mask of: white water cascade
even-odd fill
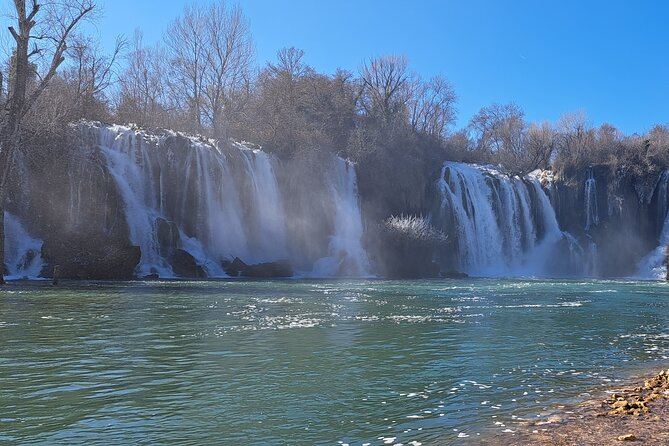
[[[318,260],[315,264],[312,274],[316,276],[330,276],[334,275],[349,276],[370,276],[370,266],[367,254],[362,245],[363,227],[358,199],[357,181],[354,167],[348,162],[338,158],[335,163],[335,171],[334,180],[331,189],[334,198],[335,212],[334,221],[335,231],[329,241],[329,255]]]
[[[666,276],[667,271],[665,263],[665,258],[667,254],[667,246],[669,246],[669,214],[663,226],[658,246],[643,258],[639,263],[638,273],[639,277],[645,278],[664,279]]]
[[[41,251],[42,241],[32,237],[24,228],[18,218],[5,211],[5,261],[7,268],[7,279],[37,278],[40,274],[43,264],[40,252]]]
[[[182,249],[189,253],[210,277],[225,276],[220,262],[238,257],[248,263],[259,263],[287,259],[295,265],[311,265],[303,274],[322,276],[347,275],[369,275],[367,255],[362,245],[362,222],[358,201],[355,169],[350,164],[336,157],[324,168],[323,191],[304,191],[307,202],[325,201],[332,204],[334,215],[329,217],[334,230],[329,236],[329,249],[311,260],[296,247],[301,234],[289,233],[287,223],[291,218],[300,220],[306,226],[312,225],[309,214],[314,209],[304,209],[304,215],[288,215],[284,204],[285,194],[279,187],[276,169],[281,168],[279,161],[267,153],[234,142],[222,148],[211,141],[167,132],[157,135],[121,126],[101,127],[91,129],[91,135],[96,141],[125,206],[125,215],[131,243],[141,247],[141,259],[136,271],[139,277],[155,273],[162,277],[174,277],[175,273],[166,250],[163,229],[167,227],[176,240],[171,249]]]
[[[637,275],[642,278],[665,279],[667,274],[667,270],[665,260],[669,243],[669,172],[665,171],[661,175],[655,190],[657,194],[657,213],[658,219],[664,218],[658,244],[656,248],[640,260]]]
[[[588,178],[586,178],[584,195],[585,213],[586,220],[585,227],[585,231],[588,232],[593,227],[599,225],[599,215],[597,199],[597,190],[596,181],[592,170],[588,170]]]
[[[589,168],[588,173],[588,177],[585,182],[584,189],[584,199],[585,231],[588,238],[587,243],[588,247],[585,253],[586,262],[585,263],[585,272],[588,277],[594,277],[598,275],[598,252],[597,245],[590,235],[590,231],[595,227],[599,225],[600,220],[599,215],[597,195],[597,186],[593,171]]]
[[[441,201],[439,210],[433,217],[439,228],[449,235],[454,242],[447,249],[456,251],[457,268],[471,275],[490,276],[518,275],[531,276],[551,274],[545,262],[559,242],[564,240],[570,248],[572,238],[567,239],[560,229],[554,211],[548,198],[537,178],[530,175],[524,178],[506,176],[492,168],[448,162],[443,165],[438,185]]]

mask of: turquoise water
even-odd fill
[[[547,414],[557,406],[600,390],[634,374],[668,365],[669,349],[669,285],[659,282],[603,281],[599,282],[492,280],[346,281],[67,283],[55,289],[43,284],[13,284],[0,290],[0,442],[27,444],[255,444],[260,445],[361,444],[456,444],[484,435],[516,430],[516,421]]]

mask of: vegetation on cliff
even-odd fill
[[[568,114],[555,123],[528,123],[521,108],[515,104],[495,104],[482,108],[463,129],[454,129],[457,96],[450,82],[441,75],[426,80],[412,70],[405,56],[387,55],[363,61],[355,74],[341,69],[332,74],[320,73],[304,62],[304,51],[293,47],[278,50],[276,60],[259,67],[255,64],[251,28],[241,8],[220,2],[205,6],[188,5],[166,30],[162,41],[152,47],[144,44],[140,30],[129,40],[121,37],[111,54],[103,54],[94,38],[78,34],[69,35],[63,61],[23,125],[25,135],[61,133],[67,123],[80,119],[135,123],[141,126],[169,128],[213,137],[252,141],[285,158],[304,157],[316,152],[333,152],[359,163],[361,193],[380,202],[379,219],[401,213],[419,214],[427,209],[422,202],[426,185],[438,173],[437,168],[444,160],[497,164],[513,175],[551,167],[568,179],[592,164],[609,165],[612,171],[641,177],[669,166],[669,131],[666,126],[655,126],[645,135],[624,135],[609,123],[594,128],[583,114]],[[14,58],[5,65],[5,78],[12,79]],[[27,88],[37,88],[31,80]]]

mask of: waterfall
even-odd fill
[[[588,177],[585,182],[584,191],[584,198],[585,230],[587,238],[587,250],[585,253],[585,274],[590,277],[595,277],[598,273],[598,250],[597,245],[590,234],[591,229],[599,224],[599,215],[597,195],[597,188],[593,170],[589,168],[588,173]]]
[[[130,233],[130,241],[141,248],[141,261],[137,268],[137,275],[142,276],[154,273],[158,274],[162,277],[173,277],[172,268],[160,253],[160,248],[156,231],[157,218],[161,216],[160,210],[160,202],[156,200],[156,194],[154,190],[157,184],[153,182],[152,176],[146,172],[150,167],[148,156],[141,141],[137,144],[133,143],[133,132],[126,130],[117,131],[117,127],[103,130],[100,143],[100,148],[107,159],[107,166],[114,179],[125,204],[125,214]]]
[[[599,216],[597,198],[597,194],[596,181],[592,169],[589,169],[587,178],[585,184],[584,198],[586,222],[585,225],[585,231],[588,232],[593,226],[597,226],[599,223]]]
[[[363,225],[358,201],[357,180],[354,167],[348,162],[336,157],[333,183],[330,189],[335,209],[334,222],[335,230],[328,245],[329,255],[320,259],[315,263],[312,275],[319,276],[330,276],[334,275],[347,276],[370,276],[369,260],[366,252],[362,245]]]
[[[241,151],[252,184],[253,194],[253,204],[252,208],[254,212],[253,220],[257,226],[256,248],[259,253],[270,253],[275,259],[267,258],[256,260],[273,260],[287,257],[288,253],[285,220],[286,216],[283,211],[282,200],[273,166],[272,158],[263,152],[258,150],[252,152],[248,150]]]
[[[659,239],[659,243],[657,247],[643,258],[639,261],[638,275],[643,278],[650,278],[665,279],[667,271],[665,261],[667,253],[667,246],[669,246],[669,213],[665,220],[661,234]]]
[[[369,274],[369,263],[361,241],[363,231],[358,198],[355,169],[347,162],[335,156],[323,166],[322,190],[283,191],[278,180],[278,173],[283,167],[280,161],[270,154],[233,142],[219,145],[215,142],[165,131],[160,135],[122,126],[88,127],[88,136],[96,142],[91,150],[99,150],[104,157],[108,171],[123,202],[130,243],[141,248],[141,258],[135,273],[140,277],[155,273],[162,277],[175,277],[175,252],[182,250],[188,253],[210,278],[225,276],[221,262],[238,257],[247,263],[270,262],[285,259],[296,265],[310,265],[307,275],[330,276],[337,275],[356,276]],[[299,210],[300,215],[288,215],[284,202],[288,193],[304,195],[300,201],[312,205]],[[322,228],[313,213],[323,199],[332,204],[333,215],[327,215],[328,225]],[[315,234],[321,236],[323,249],[308,253],[300,252],[300,245],[319,246],[320,241],[302,240]],[[302,222],[304,234],[289,230],[287,223],[292,220]]]
[[[669,209],[668,205],[669,191],[669,172],[665,171],[661,175],[655,190],[657,194],[657,218],[663,222],[661,232],[659,238],[657,247],[640,260],[638,267],[638,276],[644,278],[666,279],[667,271],[665,260],[667,255],[667,248],[669,245]]]
[[[443,165],[437,185],[440,202],[433,218],[434,223],[454,241],[445,250],[455,250],[456,268],[473,275],[491,276],[514,275],[549,275],[546,265],[551,253],[565,237],[559,227],[549,199],[536,176],[529,175],[524,178],[506,176],[492,168],[448,162]]]
[[[5,211],[5,261],[7,269],[7,279],[37,278],[40,275],[43,263],[40,252],[41,251],[42,241],[32,237],[28,233],[24,228],[18,218]]]

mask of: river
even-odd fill
[[[55,288],[44,282],[14,283],[0,290],[0,440],[13,444],[184,444],[303,445],[454,444],[490,434],[513,433],[519,420],[544,416],[561,404],[572,402],[644,371],[666,366],[669,353],[669,286],[663,282],[469,279],[410,281],[352,280],[89,282],[66,282]]]

